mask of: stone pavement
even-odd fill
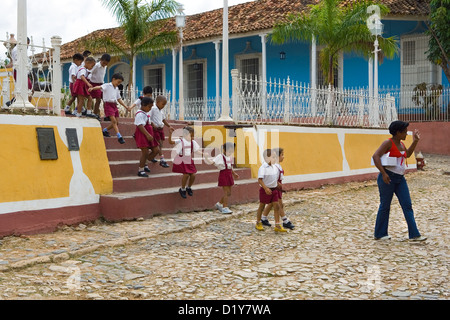
[[[389,231],[393,239],[386,241],[373,241],[373,231],[379,200],[376,181],[329,186],[314,190],[304,190],[285,194],[286,212],[297,228],[286,234],[276,234],[269,228],[262,233],[254,228],[257,203],[235,206],[233,215],[222,215],[215,211],[183,213],[114,224],[100,222],[63,228],[51,234],[4,238],[0,240],[0,300],[31,299],[101,299],[124,300],[147,299],[193,300],[320,299],[399,299],[448,300],[450,292],[449,281],[449,232],[450,157],[425,155],[428,164],[423,171],[408,174],[407,178],[411,193],[418,228],[429,240],[420,243],[408,241],[406,223],[395,196],[392,207]]]

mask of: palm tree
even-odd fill
[[[113,56],[118,56],[124,58],[129,61],[130,67],[130,77],[129,88],[133,83],[134,74],[133,71],[136,57],[141,54],[149,56],[160,54],[166,49],[173,47],[178,41],[178,37],[176,31],[167,27],[167,18],[174,16],[180,8],[180,4],[174,0],[102,0],[104,6],[110,10],[115,17],[120,26],[121,36],[106,35],[99,37],[87,39],[85,45],[94,49],[100,49],[104,50]]]
[[[291,14],[287,17],[287,21],[276,24],[271,38],[274,43],[281,44],[291,41],[306,41],[311,42],[314,36],[318,45],[323,45],[324,49],[320,53],[320,62],[324,76],[328,84],[333,85],[334,79],[334,70],[338,63],[338,54],[341,52],[354,52],[367,57],[372,53],[374,49],[373,45],[374,39],[367,27],[366,21],[368,17],[367,11],[367,7],[373,3],[358,0],[348,4],[349,1],[335,0],[323,0],[316,5],[311,5],[309,13]],[[379,37],[380,48],[383,55],[389,58],[393,58],[398,51],[397,41],[393,37],[385,38]],[[383,5],[379,5],[382,14],[388,13],[389,9]],[[343,5],[344,1],[347,5]]]

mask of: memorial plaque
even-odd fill
[[[67,128],[66,130],[66,134],[67,138],[69,151],[78,151],[80,150],[79,145],[77,134],[77,130],[74,128]]]
[[[40,156],[41,160],[57,160],[58,158],[57,150],[54,132],[54,128],[36,128],[39,148]]]

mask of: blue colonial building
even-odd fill
[[[229,72],[236,68],[240,74],[252,75],[265,81],[272,79],[289,79],[293,82],[309,85],[314,79],[319,86],[323,81],[323,77],[317,62],[314,58],[313,50],[320,52],[321,48],[310,43],[300,42],[276,45],[271,42],[270,35],[276,23],[283,20],[290,12],[304,12],[309,10],[308,4],[316,4],[319,0],[258,0],[229,7]],[[441,69],[427,60],[428,39],[425,22],[428,17],[428,6],[425,0],[380,0],[390,8],[390,15],[381,18],[384,28],[384,37],[397,37],[399,48],[399,54],[392,60],[385,59],[379,66],[379,86],[410,91],[419,83],[438,84],[448,87],[449,83]],[[222,84],[222,9],[197,14],[187,17],[184,32],[182,52],[183,58],[183,91],[184,99],[220,99]],[[156,58],[138,57],[136,61],[135,78],[136,88],[141,91],[144,86],[150,85],[156,90],[172,92],[172,101],[179,100],[179,49],[168,48],[165,54]],[[353,53],[342,53],[339,58],[339,64],[335,77],[335,86],[339,88],[359,88],[368,86],[369,73],[368,60]],[[84,50],[82,38],[64,45],[62,49],[64,66],[63,71],[63,80],[68,82],[68,70],[72,54]],[[114,59],[109,68],[106,81],[117,71],[125,76],[125,87],[129,81],[129,63],[120,59]],[[94,37],[106,33],[117,34],[117,29],[98,30],[87,36]],[[171,19],[170,23],[175,29],[175,19]],[[94,55],[98,57],[104,52],[98,52]],[[230,94],[232,94],[232,86],[230,77]]]

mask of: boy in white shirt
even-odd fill
[[[109,64],[111,60],[111,56],[108,54],[103,54],[99,62],[97,62],[91,71],[90,76],[89,74],[88,79],[93,87],[100,86],[104,84],[104,80],[108,64]],[[102,98],[102,91],[97,91],[91,92],[92,99],[95,99],[94,110],[94,114],[100,117],[100,106]]]
[[[118,140],[120,144],[124,144],[125,141],[119,131],[118,124],[119,126],[119,112],[117,107],[117,103],[119,103],[129,111],[129,107],[125,105],[124,101],[121,99],[120,92],[118,86],[125,80],[121,74],[114,74],[112,77],[111,83],[107,83],[100,86],[89,88],[89,92],[96,90],[103,90],[103,95],[105,116],[110,118],[111,123],[108,127],[103,129],[103,135],[106,137],[110,137],[109,130],[114,129],[116,133]]]
[[[156,105],[152,107],[152,108],[149,114],[150,119],[153,129],[155,136],[155,138],[159,145],[160,165],[165,168],[168,168],[169,166],[165,160],[162,149],[163,149],[163,144],[165,140],[164,127],[165,125],[170,129],[172,128],[166,119],[163,110],[167,103],[167,97],[159,95],[156,99]],[[150,159],[151,161],[156,162],[154,159]]]
[[[68,101],[64,110],[66,114],[72,114],[71,109],[71,105],[75,102],[76,98],[76,96],[74,93],[74,88],[73,88],[77,78],[77,74],[78,68],[82,63],[84,61],[84,57],[79,53],[76,53],[73,57],[73,61],[69,69],[69,86],[71,97],[69,101]]]
[[[263,155],[265,161],[262,165],[258,171],[258,181],[261,187],[260,190],[260,204],[257,212],[257,216],[256,229],[260,231],[265,230],[261,222],[262,213],[266,205],[272,204],[274,211],[275,221],[275,225],[274,232],[288,232],[283,227],[280,220],[280,209],[278,201],[279,195],[277,191],[278,181],[278,170],[273,164],[275,163],[275,159],[274,152],[270,149],[265,150]]]

